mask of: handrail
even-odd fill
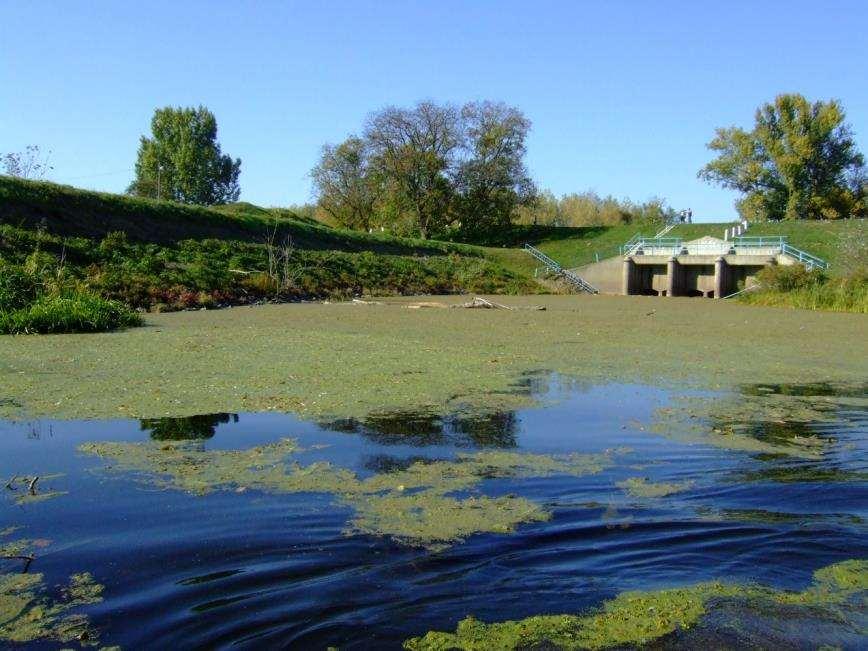
[[[621,254],[625,256],[634,254],[638,249],[647,247],[652,248],[659,248],[680,249],[683,243],[683,238],[677,237],[649,237],[635,236],[621,247]]]
[[[818,267],[822,270],[826,270],[829,268],[829,264],[824,260],[785,243],[782,246],[782,253],[795,258],[801,263],[805,265],[808,270]]]
[[[561,265],[538,249],[526,243],[523,248],[534,257],[542,262],[550,269],[584,291],[593,294],[599,293],[599,290],[588,283],[574,272],[564,269]]]
[[[782,246],[787,243],[787,236],[739,236],[733,238],[731,240],[736,246],[751,247]]]

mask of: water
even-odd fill
[[[825,422],[757,423],[758,438],[788,435],[815,436],[827,440],[822,453],[810,458],[733,451],[695,442],[681,442],[647,431],[657,407],[670,403],[675,394],[646,386],[577,386],[555,383],[545,388],[544,407],[483,415],[375,414],[366,419],[313,423],[277,414],[225,414],[170,420],[0,422],[0,477],[41,474],[35,492],[67,491],[51,500],[15,502],[28,488],[19,480],[0,502],[0,528],[22,526],[17,535],[53,541],[39,549],[29,571],[43,573],[50,587],[85,569],[105,586],[104,601],[84,608],[103,643],[132,648],[217,648],[399,648],[403,640],[433,630],[450,630],[469,613],[484,621],[515,619],[543,613],[576,613],[593,607],[625,590],[662,588],[720,578],[741,582],[757,581],[780,589],[804,590],[817,568],[848,559],[868,557],[865,520],[868,494],[868,414],[863,406],[841,406]],[[76,451],[80,444],[97,441],[174,441],[192,438],[203,451],[244,449],[292,437],[306,450],[293,457],[303,465],[323,460],[350,469],[362,478],[406,468],[415,461],[446,459],[480,450],[506,450],[547,454],[612,454],[613,464],[595,475],[484,479],[475,489],[488,496],[519,494],[551,512],[549,521],[522,523],[513,534],[480,533],[436,551],[379,535],[345,533],[355,508],[329,494],[284,493],[226,488],[200,496],[155,485],[150,476],[123,470],[114,462]],[[865,641],[850,627],[812,622],[769,625],[759,613],[749,619],[733,608],[723,607],[692,633],[669,636],[662,645],[689,648],[698,644],[756,644],[777,647],[831,641],[853,649]],[[616,485],[632,476],[690,486],[663,498],[637,497]],[[0,572],[18,571],[20,561],[0,560]],[[747,394],[787,394],[781,387],[768,386]],[[57,648],[57,642],[32,642],[32,648]]]

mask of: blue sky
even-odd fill
[[[52,2],[0,0],[0,154],[34,144],[53,151],[51,180],[108,191],[122,191],[129,182],[140,135],[147,132],[153,109],[167,105],[207,105],[217,116],[223,150],[242,159],[242,199],[265,205],[300,203],[312,198],[308,173],[323,143],[336,142],[360,128],[368,113],[389,104],[409,105],[422,98],[460,103],[477,99],[501,100],[521,108],[533,122],[527,162],[538,185],[558,193],[588,190],[641,200],[654,195],[665,197],[676,209],[691,207],[700,221],[733,218],[732,193],[699,182],[695,173],[710,157],[705,145],[718,125],[750,125],[756,106],[782,92],[800,92],[812,99],[841,99],[863,152],[868,149],[867,2],[602,2],[449,2],[190,2]]]

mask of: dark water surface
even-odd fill
[[[625,590],[663,588],[720,578],[738,582],[755,581],[781,589],[804,590],[814,570],[839,561],[868,557],[865,520],[868,515],[868,415],[862,407],[840,407],[830,422],[792,424],[800,433],[833,441],[816,460],[732,451],[698,443],[677,442],[647,430],[655,409],[670,402],[672,393],[645,386],[552,386],[544,407],[477,417],[427,414],[376,414],[366,419],[315,424],[279,414],[227,414],[170,420],[0,422],[0,476],[63,474],[41,480],[37,489],[69,492],[50,500],[21,504],[0,498],[0,527],[21,526],[20,536],[52,540],[30,566],[54,586],[76,572],[88,571],[105,587],[104,602],[85,608],[103,643],[132,648],[313,648],[399,648],[403,640],[433,630],[452,630],[468,613],[489,622],[547,613],[574,613],[591,608]],[[109,461],[77,452],[79,444],[96,441],[196,440],[207,449],[243,449],[291,437],[308,451],[294,456],[302,464],[325,460],[364,476],[402,468],[418,458],[447,459],[474,449],[501,449],[548,454],[593,453],[625,447],[613,466],[590,476],[484,480],[478,490],[490,497],[515,493],[545,506],[552,514],[550,521],[526,523],[509,534],[479,533],[438,552],[402,543],[388,537],[345,533],[353,510],[327,494],[271,494],[253,490],[219,490],[201,496],[155,486],[128,472],[105,471]],[[850,649],[864,642],[854,630],[762,626],[744,627],[759,645],[803,647],[829,641]],[[688,489],[662,498],[635,497],[615,485],[633,476],[656,482],[693,482]],[[709,631],[700,627],[692,641],[675,637],[666,644],[690,647]],[[745,623],[743,616],[721,609],[714,617]],[[56,643],[32,643],[33,648],[58,648]],[[0,571],[19,571],[4,559]],[[782,393],[773,385],[757,392]]]

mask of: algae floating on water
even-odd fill
[[[82,607],[102,601],[103,586],[97,583],[89,573],[72,574],[66,586],[53,595],[46,584],[44,575],[40,573],[0,572],[0,641],[23,643],[41,640],[52,640],[65,643],[77,641],[83,645],[96,644],[96,634],[92,631],[87,617],[74,611]],[[0,555],[7,556],[23,555],[33,549],[36,541],[24,540],[11,540],[0,545]],[[0,535],[9,535],[11,528],[6,528]]]
[[[441,651],[448,649],[467,651],[509,650],[541,647],[563,649],[600,649],[647,644],[677,631],[689,629],[699,623],[714,603],[733,599],[753,609],[769,606],[793,606],[809,616],[831,616],[840,621],[849,621],[853,607],[858,608],[868,588],[868,560],[851,560],[821,568],[815,572],[813,583],[801,592],[780,591],[765,586],[729,584],[717,581],[706,582],[684,587],[647,592],[634,591],[622,593],[602,605],[597,611],[579,615],[539,615],[516,621],[485,623],[470,617],[461,621],[454,633],[434,631],[405,641],[404,647],[410,651]]]
[[[454,460],[416,460],[407,467],[362,478],[349,470],[324,462],[303,466],[291,460],[291,455],[301,450],[295,441],[286,438],[279,442],[243,450],[206,450],[199,442],[145,443],[108,442],[79,445],[80,452],[111,460],[110,469],[139,473],[145,482],[202,495],[217,490],[258,490],[271,493],[327,493],[356,511],[347,531],[390,536],[400,542],[438,549],[478,532],[508,533],[521,523],[547,520],[550,514],[541,506],[516,494],[493,498],[484,495],[454,496],[456,492],[476,491],[483,480],[491,478],[523,478],[562,475],[578,476],[600,472],[611,464],[611,454],[555,456],[491,450],[458,454]]]
[[[616,484],[620,488],[624,490],[634,497],[645,497],[650,498],[663,497],[687,490],[692,487],[693,481],[665,483],[667,482],[650,482],[647,478],[641,477],[632,477]]]
[[[679,397],[674,406],[661,408],[656,411],[651,431],[683,443],[699,443],[734,451],[771,455],[782,455],[809,460],[821,460],[826,451],[837,443],[834,438],[817,434],[814,428],[817,424],[840,422],[838,411],[842,409],[868,410],[868,396],[864,392],[864,385],[834,384],[837,394],[832,393],[832,385],[824,385],[825,393],[814,395],[810,385],[787,385],[787,392],[775,392],[774,387],[764,391],[762,386],[741,387],[740,392],[720,397]]]

